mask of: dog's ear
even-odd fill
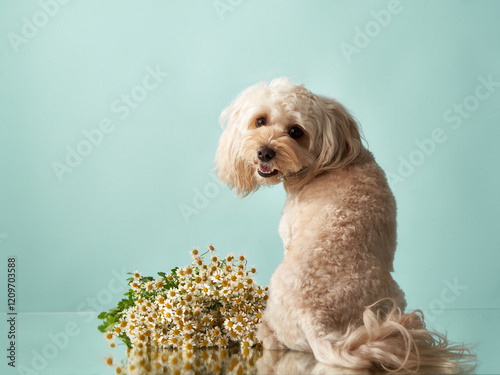
[[[318,107],[321,113],[320,119],[319,130],[317,137],[319,144],[320,152],[316,162],[318,168],[326,168],[331,169],[341,167],[350,163],[357,159],[364,149],[359,128],[357,123],[344,106],[335,100],[330,98],[320,96],[316,96]]]
[[[241,109],[240,100],[236,99],[231,105],[223,111],[220,117],[220,123],[224,130],[221,136],[216,154],[215,164],[217,176],[221,182],[225,183],[231,188],[236,188],[237,194],[243,198],[259,188],[255,178],[253,169],[248,165],[240,155],[244,127],[241,123]]]

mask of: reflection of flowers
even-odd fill
[[[116,308],[98,315],[104,322],[99,328],[111,344],[118,337],[124,341],[128,347],[139,350],[153,346],[178,348],[188,352],[197,347],[226,347],[239,342],[244,354],[258,341],[255,335],[257,325],[260,321],[267,297],[267,289],[257,285],[253,276],[257,272],[253,265],[250,271],[246,271],[246,258],[242,255],[235,258],[232,254],[221,260],[211,245],[208,251],[201,256],[197,248],[190,252],[193,259],[192,264],[182,268],[176,268],[168,275],[159,271],[160,278],[146,277],[135,271],[129,279],[130,290]],[[205,264],[203,256],[209,252],[210,263]]]
[[[175,349],[167,349],[155,347],[141,349],[135,348],[127,350],[127,355],[126,360],[118,364],[108,363],[109,366],[114,366],[117,374],[135,375],[176,374],[235,374],[239,375],[246,374],[257,374],[256,364],[257,360],[262,356],[262,348],[250,348],[247,352],[243,353],[237,348],[228,349],[226,348],[199,348],[188,352]]]

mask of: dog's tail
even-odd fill
[[[322,344],[313,348],[316,358],[320,361],[352,368],[378,369],[393,372],[404,371],[409,372],[424,371],[452,373],[464,373],[472,371],[476,366],[476,356],[466,345],[449,342],[445,335],[427,330],[425,325],[422,311],[418,310],[405,314],[397,307],[395,301],[391,300],[394,306],[383,316],[376,308],[379,303],[388,299],[384,299],[366,308],[363,314],[363,325],[350,327],[342,337],[323,337]],[[329,345],[325,345],[325,338]]]

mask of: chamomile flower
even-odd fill
[[[140,292],[141,290],[141,285],[139,281],[134,279],[133,279],[129,285],[132,290],[136,292]]]
[[[202,284],[200,289],[204,295],[209,296],[212,294],[212,288],[209,284],[205,283],[206,284]]]
[[[223,272],[220,270],[218,270],[213,273],[211,277],[212,282],[216,283],[217,284],[221,283],[223,279]]]
[[[143,289],[144,289],[149,292],[153,292],[155,288],[155,281],[150,281],[146,283],[145,283],[143,287]]]
[[[198,259],[200,256],[199,248],[195,247],[191,252],[190,250],[190,254],[193,260]]]
[[[114,359],[113,355],[110,354],[105,357],[105,361],[108,366],[112,366],[114,361]]]
[[[211,254],[210,255],[210,260],[212,264],[218,265],[220,261],[220,258],[218,254],[214,253],[213,253]]]
[[[192,264],[197,267],[203,266],[203,258],[200,256],[195,256],[197,257],[193,257],[193,262]]]

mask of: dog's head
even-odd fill
[[[262,185],[272,185],[283,181],[287,189],[300,187],[322,172],[349,164],[359,156],[363,148],[358,127],[355,121],[343,106],[335,100],[313,94],[303,86],[291,83],[288,78],[277,78],[270,83],[259,83],[243,91],[221,115],[221,124],[224,128],[216,155],[216,168],[219,179],[232,188],[236,188],[238,194],[244,196],[256,190]]]

